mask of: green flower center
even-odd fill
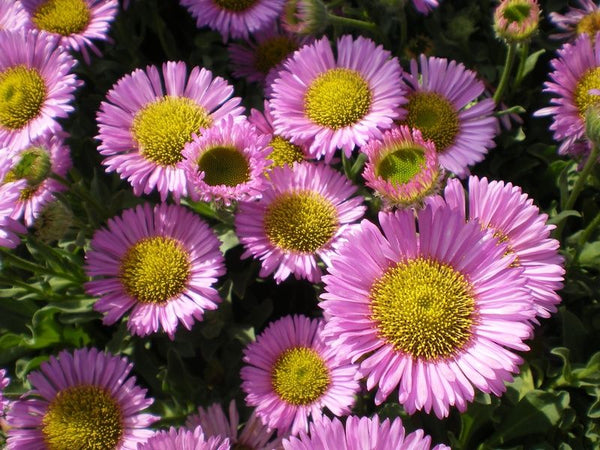
[[[212,0],[216,5],[226,10],[237,12],[245,11],[255,4],[257,0]]]
[[[12,67],[0,72],[0,126],[13,130],[21,129],[29,122],[40,114],[47,92],[44,80],[40,73],[36,69],[28,68],[22,65]]]
[[[296,347],[287,350],[281,354],[274,364],[271,374],[273,389],[282,400],[293,405],[310,405],[321,397],[326,391],[330,384],[329,371],[322,358],[312,348]]]
[[[127,294],[142,303],[154,303],[158,304],[167,302],[184,291],[191,273],[189,255],[178,240],[168,237],[157,236],[141,240],[128,249],[122,259],[119,272],[119,278]]]
[[[266,75],[274,67],[280,63],[291,53],[298,49],[296,42],[286,36],[278,36],[265,41],[258,46],[255,52],[255,66],[258,71]]]
[[[198,171],[203,171],[205,174],[203,181],[210,186],[214,186],[223,185],[232,187],[246,182],[250,180],[250,171],[249,164],[245,156],[237,149],[233,147],[228,147],[218,146],[209,149],[202,154],[198,162]]]
[[[47,0],[39,5],[32,16],[32,20],[39,29],[53,33],[57,33],[66,36],[83,32],[87,27],[91,18],[90,9],[84,0]]]
[[[408,111],[408,115],[404,123],[412,128],[416,128],[420,130],[424,139],[433,141],[438,153],[442,153],[453,144],[459,131],[460,125],[458,115],[450,101],[438,93],[432,92],[415,92],[410,96],[408,105],[405,107]]]
[[[375,175],[382,178],[394,185],[401,185],[410,182],[416,175],[422,171],[425,166],[425,156],[424,149],[419,146],[406,146],[398,145],[387,154],[377,165],[375,169]]]
[[[302,162],[305,158],[304,153],[300,147],[293,144],[289,141],[280,136],[274,136],[269,145],[273,149],[267,158],[273,161],[269,169],[288,165],[292,166],[296,162]]]
[[[382,338],[393,346],[396,350],[416,358],[427,360],[451,357],[466,344],[472,333],[472,326],[475,321],[475,303],[472,286],[462,274],[448,265],[429,259],[418,258],[401,262],[390,268],[371,285],[370,293],[372,317]]]
[[[50,402],[47,411],[42,419],[42,432],[46,446],[50,450],[71,450],[78,449],[113,450],[117,448],[120,442],[124,429],[121,409],[118,402],[103,388],[91,385],[82,385],[69,387],[57,393],[56,397]]]
[[[337,211],[334,205],[320,194],[310,191],[284,193],[272,202],[266,210],[264,218],[264,226],[266,235],[272,244],[284,250],[305,253],[313,253],[329,242],[333,237],[339,226]]]
[[[357,123],[370,111],[372,96],[368,82],[357,71],[345,68],[335,68],[323,73],[316,78],[309,86],[304,98],[304,106],[306,114],[310,120],[319,125],[333,129],[339,129]]]
[[[511,22],[515,22],[520,24],[528,18],[532,9],[530,5],[527,1],[517,0],[508,3],[503,12],[503,16],[507,21]]]
[[[600,11],[594,11],[587,15],[582,18],[576,26],[576,31],[577,35],[580,35],[586,33],[591,37],[589,38],[594,38],[597,32],[600,31]]]
[[[45,148],[39,147],[31,147],[21,153],[18,163],[5,175],[4,182],[10,182],[25,179],[30,186],[37,186],[47,179],[51,172],[51,161],[49,153]]]
[[[200,128],[210,126],[213,122],[206,110],[197,104],[191,98],[181,97],[166,96],[147,105],[137,113],[134,118],[131,130],[133,138],[137,143],[141,154],[148,160],[162,166],[171,166],[183,160],[182,151],[186,143],[191,142],[193,133],[198,133]]]
[[[600,95],[589,94],[589,90],[594,89],[600,89],[600,67],[596,67],[585,72],[577,84],[575,90],[574,100],[579,112],[580,117],[584,120],[587,109],[591,106],[600,103]]]

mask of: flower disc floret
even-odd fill
[[[576,85],[574,93],[574,101],[582,120],[585,120],[585,116],[588,108],[592,106],[600,103],[600,96],[589,92],[591,90],[596,89],[600,89],[600,67],[596,67],[585,72]]]
[[[47,93],[44,79],[38,70],[34,68],[28,68],[24,65],[20,65],[0,71],[0,126],[13,130],[17,130],[22,128],[40,115]]]
[[[256,46],[255,53],[255,66],[260,72],[266,76],[270,71],[272,69],[277,66],[296,50],[298,49],[298,44],[295,38],[288,35],[277,35],[260,43]]]
[[[91,17],[90,10],[87,4],[84,0],[44,0],[37,8],[33,14],[31,19],[38,29],[67,36],[73,34],[80,33],[85,30],[89,23]]]
[[[226,10],[238,12],[246,10],[255,4],[258,0],[213,0],[215,4]]]
[[[246,182],[250,181],[250,169],[248,160],[245,157],[237,148],[221,146],[216,146],[205,151],[198,160],[198,170],[204,173],[203,181],[210,186],[216,186],[223,185],[233,187]]]
[[[425,152],[423,148],[418,146],[410,147],[405,147],[399,146],[388,151],[390,152],[380,160],[375,169],[375,175],[382,178],[396,186],[408,183],[411,180],[420,172],[424,169],[426,160],[425,157]]]

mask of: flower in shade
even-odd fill
[[[381,421],[376,414],[373,418],[348,416],[344,426],[338,418],[331,419],[325,416],[321,420],[311,423],[309,432],[302,430],[299,435],[290,437],[283,441],[283,450],[387,450],[394,449],[431,450],[431,437],[424,435],[423,430],[419,429],[407,435],[400,418],[394,420],[386,419]],[[432,450],[451,450],[443,444],[437,444]]]
[[[193,200],[216,201],[229,205],[232,201],[249,200],[256,198],[260,195],[264,183],[263,174],[268,164],[267,158],[270,150],[268,146],[269,136],[260,134],[247,120],[236,120],[232,117],[228,117],[209,130],[205,130],[201,136],[194,136],[193,141],[186,146],[182,155],[186,158],[180,165],[181,169],[186,175],[189,182],[190,189],[189,193]]]
[[[26,229],[22,224],[11,217],[12,214],[18,204],[21,191],[26,185],[26,180],[18,180],[18,181],[0,184],[0,247],[15,248],[19,243],[21,238],[15,233],[27,233]],[[10,160],[3,160],[0,157],[0,175],[7,172],[10,168]]]
[[[598,31],[600,31],[600,8],[594,0],[576,0],[580,8],[570,7],[565,15],[556,12],[552,12],[548,15],[551,20],[561,32],[549,36],[555,39],[573,39],[578,35],[586,34],[593,39]]]
[[[439,6],[439,4],[438,0],[412,0],[413,6],[414,4],[415,9],[420,12],[427,15],[428,13]]]
[[[173,339],[179,321],[190,330],[195,320],[202,320],[205,311],[215,309],[221,300],[213,285],[219,276],[225,273],[223,257],[219,250],[220,243],[208,225],[196,215],[181,206],[163,204],[157,205],[152,209],[148,203],[123,212],[122,216],[109,220],[107,228],[96,231],[86,254],[86,273],[96,279],[86,284],[87,293],[101,298],[94,304],[94,309],[105,314],[104,323],[108,325],[113,324],[129,310],[128,327],[132,333],[143,336],[156,332],[161,328]]]
[[[536,0],[502,0],[496,8],[494,12],[494,28],[498,36],[508,42],[521,42],[528,41],[535,32],[537,31],[540,17],[540,7]]]
[[[281,18],[282,26],[288,31],[292,33],[304,35],[317,35],[323,32],[329,24],[329,16],[327,9],[322,0],[286,0]]]
[[[410,130],[406,125],[386,131],[382,140],[371,140],[361,150],[368,158],[363,174],[367,185],[383,198],[387,206],[407,207],[421,203],[424,198],[435,193],[443,173],[440,169],[437,155],[433,141],[424,141],[419,130]]]
[[[245,249],[242,259],[251,256],[262,261],[260,276],[266,276],[274,272],[274,278],[279,283],[292,274],[299,279],[306,279],[312,282],[318,282],[321,277],[321,268],[317,265],[320,258],[327,263],[333,250],[343,242],[347,233],[363,215],[365,211],[362,197],[350,197],[356,192],[356,188],[346,177],[327,165],[306,162],[272,169],[269,175],[271,183],[263,192],[262,197],[258,202],[241,202],[235,221],[237,234]]]
[[[81,51],[85,61],[89,63],[90,58],[87,50],[87,46],[100,57],[100,52],[91,40],[107,40],[107,36],[111,23],[115,18],[118,11],[118,0],[21,0],[23,6],[29,14],[32,26],[52,34],[58,37],[62,46],[76,51]]]
[[[10,0],[0,0],[0,30],[4,30],[17,31],[26,28],[29,24],[29,17],[27,13],[24,9],[20,1]]]
[[[253,35],[252,39],[243,44],[233,43],[228,46],[229,55],[233,69],[233,76],[246,79],[250,82],[262,83],[269,90],[272,83],[277,76],[277,72],[281,69],[286,58],[308,41],[290,33],[280,33],[277,28],[268,28]]]
[[[563,276],[565,272],[563,268],[563,258],[558,254],[559,242],[549,236],[555,225],[547,225],[548,216],[540,213],[539,208],[533,205],[533,201],[517,186],[499,181],[489,181],[485,178],[480,179],[471,175],[469,179],[469,192],[467,201],[462,184],[456,179],[449,180],[444,193],[445,203],[454,208],[458,208],[468,220],[478,222],[483,230],[487,230],[501,242],[507,245],[506,251],[515,255],[513,265],[523,268],[521,276],[526,279],[526,285],[530,290],[537,316],[542,317],[549,317],[551,312],[556,312],[556,306],[561,300],[557,293],[562,287]]]
[[[366,220],[362,222],[359,230],[348,237],[349,242],[333,257],[325,277],[325,292],[320,303],[327,321],[324,334],[327,343],[353,361],[360,360],[360,374],[367,378],[367,389],[378,386],[374,402],[379,405],[397,388],[399,401],[410,414],[417,410],[434,411],[439,418],[446,417],[452,404],[462,412],[474,397],[475,389],[500,396],[523,360],[513,350],[529,350],[524,342],[532,333],[530,319],[536,314],[520,268],[511,267],[516,255],[507,253],[507,246],[483,231],[478,223],[466,223],[463,214],[449,207],[434,208],[430,205],[418,212],[418,234],[413,211],[404,210],[393,213],[379,213],[379,219],[383,234],[377,226]]]
[[[468,172],[468,166],[483,160],[489,148],[495,146],[494,139],[498,126],[497,119],[493,115],[495,104],[490,98],[475,102],[484,90],[484,84],[476,78],[476,74],[465,68],[463,64],[445,59],[420,55],[420,73],[417,60],[411,60],[411,74],[405,73],[404,78],[409,87],[407,110],[408,114],[402,123],[420,130],[424,139],[433,141],[442,167],[460,176],[465,176]]]
[[[9,412],[7,421],[10,426],[7,443],[7,450],[39,450],[61,448],[81,449],[86,448],[135,450],[138,443],[143,442],[154,433],[148,428],[158,417],[140,412],[153,403],[152,399],[146,397],[146,390],[136,385],[136,378],[129,375],[134,365],[126,359],[93,349],[77,349],[72,353],[63,350],[57,357],[51,356],[49,361],[42,363],[39,371],[32,372],[28,377],[33,389],[23,398],[14,402]]]
[[[132,184],[135,195],[148,194],[157,188],[163,202],[171,191],[176,199],[187,194],[187,183],[184,172],[176,165],[183,160],[182,152],[186,143],[191,142],[193,134],[199,134],[201,129],[209,127],[227,115],[239,116],[244,110],[238,106],[241,100],[237,97],[231,98],[233,87],[220,77],[213,77],[212,73],[204,68],[194,67],[188,75],[186,64],[182,62],[168,62],[162,65],[162,80],[157,66],[148,66],[145,71],[138,69],[120,79],[107,94],[106,100],[101,103],[97,119],[99,127],[100,152],[105,158],[103,162],[109,172],[115,171]]]
[[[259,133],[269,135],[270,141],[268,146],[272,149],[267,158],[272,161],[270,168],[287,165],[292,165],[296,162],[302,162],[308,158],[307,149],[305,145],[298,145],[294,144],[287,139],[275,133],[273,125],[273,119],[270,110],[269,101],[264,101],[264,113],[252,108],[250,115],[249,121],[255,126]]]
[[[244,361],[246,365],[241,369],[242,388],[246,394],[246,403],[251,406],[256,406],[255,413],[268,427],[278,429],[280,433],[296,434],[301,430],[307,430],[310,415],[315,421],[322,416],[322,409],[326,408],[337,416],[349,413],[359,388],[356,366],[350,364],[343,353],[325,344],[321,337],[323,322],[317,318],[312,320],[305,316],[287,316],[270,324],[257,339],[244,350]]]
[[[8,377],[6,377],[6,369],[0,369],[0,418],[4,417],[4,412],[10,402],[5,398],[3,394],[4,390],[8,385],[10,381]]]
[[[34,140],[31,144],[18,152],[11,159],[10,170],[5,173],[0,173],[0,182],[5,183],[23,179],[27,182],[21,192],[12,214],[13,218],[17,220],[23,218],[26,226],[32,226],[44,206],[55,199],[54,193],[66,190],[66,186],[51,177],[52,173],[64,178],[72,165],[69,148],[65,146],[61,134],[48,134]]]
[[[225,414],[220,404],[214,404],[207,408],[198,407],[198,413],[191,416],[186,420],[186,425],[189,429],[193,429],[199,426],[207,437],[217,436],[228,438],[234,448],[261,450],[272,450],[280,447],[281,438],[273,438],[274,431],[264,425],[254,411],[244,426],[242,431],[239,433],[239,417],[234,399],[229,403],[229,419]]]
[[[396,58],[392,58],[390,53],[370,40],[363,37],[354,38],[346,34],[337,41],[337,60],[335,59],[328,38],[324,37],[313,44],[305,45],[286,61],[272,87],[271,112],[276,133],[289,139],[295,144],[308,144],[311,156],[319,158],[324,156],[326,161],[330,161],[337,148],[342,148],[346,155],[350,155],[355,146],[362,146],[371,138],[380,138],[383,130],[391,127],[395,119],[400,119],[403,111],[400,106],[406,102],[401,77],[402,70]]]
[[[549,101],[553,106],[540,109],[533,115],[540,116],[553,115],[553,121],[549,129],[553,131],[554,140],[561,141],[558,152],[562,154],[572,153],[572,149],[577,146],[578,142],[585,138],[585,116],[587,109],[591,106],[600,104],[600,96],[592,91],[600,88],[600,52],[594,49],[600,49],[600,35],[596,35],[594,42],[585,34],[577,38],[573,44],[568,43],[558,50],[558,57],[550,61],[554,71],[550,73],[551,80],[544,83],[544,91],[557,95]]]
[[[230,35],[233,38],[247,38],[249,34],[274,25],[276,20],[283,8],[284,0],[180,0],[181,5],[187,8],[195,19],[198,27],[207,26],[221,33],[225,42]]]
[[[74,98],[73,93],[80,83],[70,71],[77,63],[59,44],[57,39],[45,33],[33,30],[28,32],[18,32],[0,31],[0,147],[9,147],[15,150],[23,148],[36,138],[48,132],[56,132],[62,129],[56,119],[66,117],[74,108],[69,104]]]
[[[206,438],[202,428],[198,427],[193,430],[188,430],[183,428],[177,429],[171,427],[168,431],[164,430],[158,432],[145,442],[138,445],[137,450],[167,450],[171,449],[176,450],[231,450],[230,441],[219,436],[214,436]]]

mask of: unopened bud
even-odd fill
[[[513,43],[523,42],[529,40],[533,34],[537,31],[540,17],[540,8],[536,0],[502,0],[494,12],[494,28],[497,35],[508,42]]]
[[[321,0],[287,0],[284,9],[282,17],[282,24],[287,31],[303,35],[317,35],[324,31],[329,24],[329,16],[326,7]]]
[[[59,240],[67,233],[73,222],[73,213],[67,206],[60,201],[56,200],[47,204],[36,219],[34,223],[34,233],[42,242],[49,243]]]

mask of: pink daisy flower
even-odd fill
[[[63,136],[59,134],[48,134],[34,140],[30,145],[12,156],[8,171],[0,172],[0,179],[4,183],[22,179],[27,182],[21,192],[12,214],[13,218],[17,220],[23,218],[26,226],[31,227],[40,213],[44,206],[55,199],[54,193],[66,190],[66,186],[51,177],[52,173],[64,178],[72,165],[69,148],[64,145]]]
[[[23,29],[29,26],[29,17],[27,13],[24,9],[20,1],[10,0],[0,0],[0,30],[4,30],[15,31]]]
[[[216,436],[224,438],[228,438],[234,448],[246,448],[256,450],[272,450],[280,447],[281,442],[281,438],[273,438],[274,431],[265,426],[258,417],[254,411],[240,432],[239,417],[235,401],[233,399],[229,405],[229,419],[225,414],[221,405],[216,403],[205,409],[206,408],[198,407],[198,413],[191,416],[186,420],[186,425],[190,430],[200,426],[204,433],[208,437]]]
[[[274,279],[279,283],[292,274],[298,279],[305,279],[315,283],[320,281],[322,272],[318,264],[319,259],[328,262],[331,254],[344,240],[353,223],[360,219],[366,210],[362,197],[350,197],[356,192],[356,188],[346,177],[327,165],[306,163],[298,163],[291,167],[287,166],[274,168],[269,175],[271,183],[263,192],[260,201],[241,203],[235,219],[236,232],[245,249],[242,259],[252,256],[261,260],[262,264],[260,274],[261,278],[274,272]]]
[[[270,110],[270,105],[266,99],[264,102],[264,113],[253,108],[249,117],[249,122],[255,126],[259,133],[269,135],[270,141],[268,146],[272,149],[267,158],[272,161],[270,168],[288,165],[292,165],[296,162],[301,162],[308,159],[308,151],[306,145],[298,145],[294,144],[288,139],[276,134],[274,130],[273,119]]]
[[[478,223],[465,223],[464,215],[448,207],[433,208],[429,206],[418,212],[418,235],[414,211],[378,214],[383,234],[375,224],[365,220],[358,231],[349,236],[349,242],[332,259],[328,275],[324,276],[325,292],[320,303],[327,321],[324,334],[327,343],[360,364],[361,375],[367,378],[367,389],[378,387],[374,401],[378,406],[398,387],[398,400],[411,415],[417,410],[434,411],[438,418],[446,417],[452,404],[463,412],[474,397],[475,389],[500,396],[523,360],[513,350],[527,351],[525,342],[532,334],[530,321],[535,312],[520,268],[511,267],[515,254],[504,256],[508,247],[482,231]]]
[[[96,55],[101,56],[100,52],[91,40],[108,40],[107,36],[111,23],[115,18],[118,11],[118,0],[21,0],[23,6],[29,14],[32,26],[56,36],[60,41],[60,46],[81,52],[86,62],[90,63],[90,57],[87,48],[89,47]]]
[[[564,44],[562,48],[558,50],[558,57],[550,61],[554,71],[550,73],[551,80],[544,83],[544,91],[557,95],[549,101],[553,106],[540,109],[533,115],[538,116],[553,116],[553,123],[549,126],[555,140],[562,141],[558,150],[559,154],[570,154],[573,148],[578,146],[579,141],[585,139],[585,114],[589,106],[598,104],[600,97],[591,91],[600,88],[600,35],[596,35],[594,42],[585,34],[576,39],[573,44]]]
[[[100,134],[96,137],[101,141],[98,151],[106,158],[102,161],[108,172],[116,171],[122,179],[126,179],[132,184],[135,195],[149,194],[156,188],[162,200],[166,200],[170,191],[176,199],[187,195],[187,183],[185,173],[176,165],[183,160],[182,152],[185,144],[192,141],[193,134],[199,134],[201,129],[209,127],[228,115],[240,116],[243,111],[238,97],[230,98],[233,93],[233,87],[220,77],[213,77],[212,73],[204,68],[194,67],[188,75],[186,63],[182,62],[168,62],[162,65],[162,79],[157,66],[148,66],[145,71],[138,69],[120,79],[107,94],[106,100],[101,103],[97,119]]]
[[[9,147],[14,150],[23,148],[36,138],[48,132],[56,132],[62,129],[56,119],[66,117],[74,108],[69,104],[74,98],[73,93],[80,83],[70,72],[77,62],[59,45],[58,40],[45,33],[35,31],[23,32],[0,31],[0,147]]]
[[[401,107],[406,101],[401,80],[402,70],[396,58],[392,58],[390,53],[370,40],[363,37],[354,38],[346,34],[337,41],[337,60],[333,57],[333,52],[327,37],[305,46],[293,54],[285,63],[272,87],[271,111],[276,133],[289,139],[295,144],[310,143],[309,152],[315,158],[324,157],[328,163],[338,147],[349,157],[355,146],[362,146],[371,138],[381,138],[383,130],[391,127],[394,120],[402,118],[404,111]]]
[[[439,166],[437,155],[433,141],[424,141],[419,130],[411,130],[406,125],[386,131],[382,140],[371,140],[360,150],[366,154],[368,159],[363,174],[367,185],[383,198],[386,207],[407,207],[421,203],[424,198],[436,192],[443,174]]]
[[[6,420],[10,426],[7,443],[7,450],[45,450],[49,448],[109,448],[123,450],[135,450],[138,443],[143,442],[154,434],[147,427],[160,418],[140,412],[153,403],[153,399],[146,397],[146,390],[136,385],[136,378],[129,375],[134,365],[126,359],[93,349],[77,349],[72,353],[63,350],[57,357],[51,356],[49,361],[42,363],[40,370],[29,374],[28,379],[34,389],[26,394],[24,398],[13,403]]]
[[[439,6],[439,2],[436,0],[412,0],[412,2],[416,10],[426,15],[431,11]]]
[[[489,182],[486,178],[480,179],[471,175],[469,182],[468,207],[465,192],[460,182],[455,179],[449,180],[444,193],[445,203],[466,215],[467,220],[478,222],[483,230],[488,230],[495,237],[508,246],[506,251],[515,254],[513,265],[523,268],[522,275],[526,280],[526,287],[530,289],[537,317],[549,317],[551,313],[556,312],[556,306],[561,299],[557,292],[563,285],[563,258],[558,254],[559,242],[549,236],[555,226],[546,224],[549,216],[540,213],[539,208],[533,205],[533,200],[518,187],[508,183],[493,181]]]
[[[433,141],[442,167],[462,177],[468,175],[468,166],[483,160],[488,150],[494,146],[494,138],[498,129],[498,121],[493,115],[495,107],[494,101],[490,98],[474,103],[484,90],[484,84],[477,79],[474,72],[466,69],[463,64],[445,59],[421,55],[419,60],[420,64],[420,72],[417,60],[411,60],[411,74],[405,73],[404,78],[409,88],[407,109],[409,114],[402,123],[420,130],[424,139]]]
[[[219,250],[220,243],[208,225],[193,213],[180,206],[163,204],[157,205],[153,209],[147,203],[123,212],[122,216],[109,220],[107,228],[96,231],[86,254],[86,273],[96,279],[85,284],[88,294],[101,298],[94,304],[94,309],[106,314],[103,321],[106,325],[113,324],[129,310],[128,328],[134,334],[142,336],[157,332],[161,328],[173,339],[179,321],[189,330],[196,320],[202,320],[205,311],[216,309],[221,300],[213,285],[225,272],[223,256]]]
[[[195,135],[192,142],[186,145],[183,154],[185,159],[179,166],[189,182],[189,194],[193,200],[216,201],[229,205],[232,201],[249,200],[257,198],[263,189],[263,174],[269,162],[266,158],[270,151],[269,144],[269,136],[259,134],[255,128],[246,120],[236,120],[232,117],[227,117],[211,129],[205,130],[201,136]]]
[[[331,419],[325,416],[318,421],[311,423],[309,432],[302,430],[299,435],[290,437],[283,441],[283,450],[388,450],[392,449],[415,450],[431,450],[431,436],[425,436],[423,430],[419,429],[407,435],[399,417],[391,422],[389,418],[381,421],[376,414],[373,418],[348,416],[344,426],[338,418]],[[450,450],[450,447],[443,444],[437,444],[432,450]]]
[[[206,26],[221,33],[225,42],[230,36],[234,38],[247,38],[249,34],[254,33],[260,30],[273,25],[283,8],[284,0],[180,0],[181,5],[187,8],[196,21],[198,28]]]
[[[566,39],[571,40],[583,34],[587,34],[593,40],[597,32],[600,31],[600,9],[596,2],[592,0],[575,0],[580,8],[570,7],[565,15],[555,12],[551,12],[548,17],[561,32],[550,35],[551,38],[558,39]]]
[[[228,439],[216,436],[205,438],[203,431],[199,426],[193,430],[181,429],[176,429],[172,427],[167,431],[159,431],[144,443],[138,445],[137,450],[167,450],[171,449],[176,450],[231,450],[230,442]]]
[[[241,369],[242,388],[246,394],[246,403],[251,406],[256,406],[255,413],[268,427],[278,429],[280,434],[288,432],[295,434],[302,430],[308,430],[308,420],[311,415],[315,421],[322,416],[322,409],[327,408],[337,416],[348,414],[355,400],[355,395],[359,388],[356,366],[350,364],[337,349],[325,345],[321,337],[323,322],[317,319],[312,320],[305,316],[287,316],[270,324],[257,339],[244,350],[244,361],[246,365]]]
[[[25,180],[19,180],[19,181],[7,183],[0,183],[0,247],[15,248],[20,242],[20,237],[15,233],[27,233],[26,229],[22,224],[11,217],[19,201],[21,191],[27,184]],[[10,160],[6,160],[2,161],[0,157],[0,175],[7,172],[10,167]]]

